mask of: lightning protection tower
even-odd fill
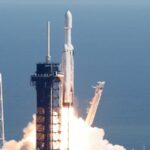
[[[4,126],[4,119],[3,104],[3,98],[2,83],[2,76],[0,72],[0,149],[3,147],[5,139]]]

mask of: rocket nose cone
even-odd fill
[[[70,10],[68,10],[65,15],[65,21],[66,27],[72,27],[72,14]]]
[[[66,17],[72,17],[72,14],[70,10],[69,9],[66,13]]]

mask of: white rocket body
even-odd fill
[[[70,11],[68,10],[65,16],[65,40],[63,52],[62,65],[62,71],[64,75],[63,84],[63,105],[73,105],[74,95],[74,66],[73,49],[74,49],[71,41],[71,37],[72,21],[72,15]]]

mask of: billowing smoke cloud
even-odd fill
[[[78,119],[76,123],[74,121],[74,126],[73,124],[75,130],[73,132],[75,133],[71,134],[75,137],[72,137],[73,142],[71,150],[77,150],[75,149],[82,150],[114,150],[126,150],[123,146],[117,145],[112,145],[108,140],[104,139],[104,136],[105,134],[103,129],[95,127],[91,127],[87,125],[83,119]]]
[[[70,147],[71,150],[106,150],[126,150],[123,146],[117,145],[112,145],[108,140],[104,139],[104,136],[105,134],[103,129],[95,127],[91,127],[87,125],[83,119],[80,119],[76,118],[73,122],[72,126],[71,124],[73,130],[70,132],[74,132],[72,134]],[[2,150],[35,150],[35,115],[33,115],[33,121],[29,123],[28,123],[27,127],[23,130],[23,139],[19,141],[12,140],[5,143],[5,144]]]
[[[2,149],[3,150],[35,150],[35,139],[36,135],[35,132],[36,134],[35,129],[35,121],[36,123],[35,115],[33,115],[33,121],[28,123],[27,127],[23,129],[23,136],[22,140],[18,141],[13,140],[7,141],[6,142]]]

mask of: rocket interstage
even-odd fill
[[[62,101],[63,106],[72,106],[74,102],[74,63],[73,52],[74,50],[71,39],[72,20],[72,15],[70,11],[68,10],[65,15],[65,40],[63,52],[62,57],[62,71],[64,75],[63,82],[63,103]]]

